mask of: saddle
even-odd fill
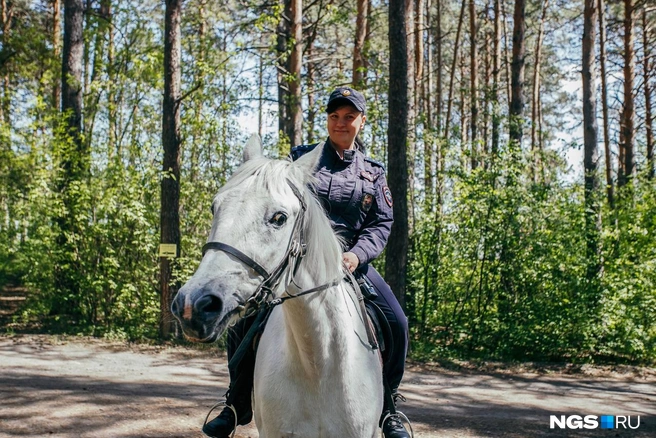
[[[390,325],[385,315],[378,305],[373,301],[378,295],[373,286],[365,275],[356,273],[355,278],[362,294],[364,298],[364,306],[366,311],[367,323],[371,328],[374,334],[378,348],[380,353],[383,366],[387,364],[394,348],[393,342],[393,338]]]

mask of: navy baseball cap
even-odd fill
[[[338,87],[331,93],[326,106],[326,112],[331,113],[341,106],[346,105],[352,105],[359,111],[364,114],[366,107],[365,97],[360,92],[349,87]]]

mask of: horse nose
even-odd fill
[[[209,294],[203,296],[197,300],[194,306],[197,312],[204,313],[220,313],[223,307],[222,300],[218,297],[214,295]]]

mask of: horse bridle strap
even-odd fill
[[[202,251],[203,256],[210,249],[220,250],[234,256],[235,257],[245,264],[250,267],[260,275],[265,278],[271,277],[270,274],[261,265],[245,254],[232,246],[219,242],[214,241],[212,242],[208,242],[203,246]]]

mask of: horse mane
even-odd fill
[[[289,160],[274,160],[263,157],[257,157],[244,162],[219,191],[217,198],[223,192],[238,186],[242,188],[246,186],[263,187],[274,197],[290,196],[291,190],[286,180],[288,179],[300,190],[303,195],[307,208],[304,224],[304,231],[307,247],[307,252],[300,266],[309,270],[318,282],[322,283],[339,277],[342,273],[342,241],[334,232],[324,210],[319,201],[313,189],[315,181],[314,177],[306,175],[304,171]]]

